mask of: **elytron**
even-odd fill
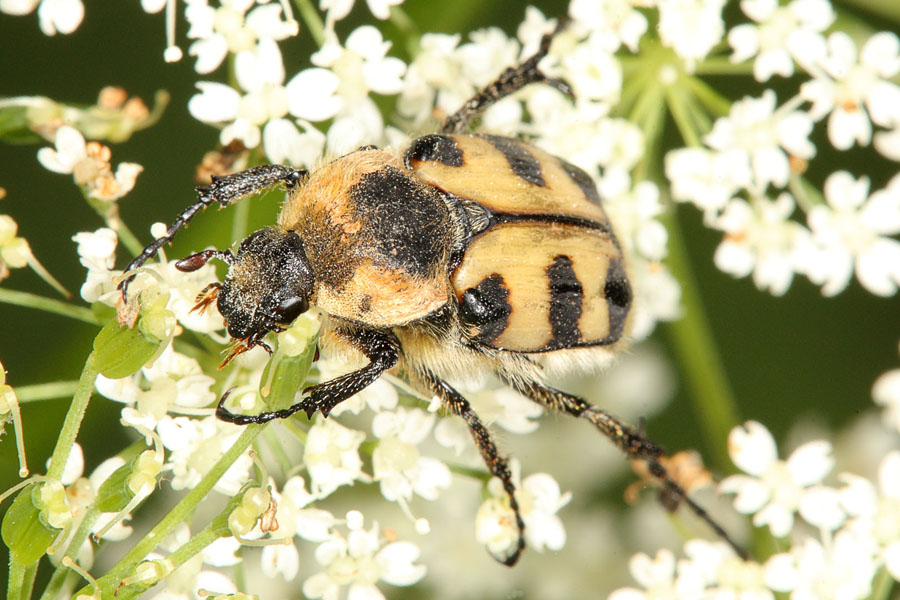
[[[524,527],[509,466],[486,427],[465,398],[446,382],[449,378],[489,372],[536,403],[588,420],[630,457],[643,459],[670,495],[685,501],[727,539],[722,531],[667,473],[658,460],[663,451],[639,432],[581,398],[548,386],[546,372],[605,361],[626,342],[633,301],[626,261],[591,178],[579,168],[516,139],[467,133],[473,121],[491,104],[531,83],[543,83],[571,96],[567,83],[545,76],[538,67],[554,36],[545,36],[537,53],[516,68],[509,68],[444,121],[438,133],[419,137],[401,152],[365,147],[336,159],[311,172],[271,164],[213,179],[211,185],[198,188],[198,201],[183,211],[168,229],[126,267],[129,273],[150,258],[202,209],[214,203],[224,206],[277,184],[287,189],[287,200],[275,225],[255,232],[241,242],[236,250],[205,250],[177,262],[179,269],[192,272],[214,257],[229,265],[224,283],[213,283],[198,300],[198,307],[215,302],[235,343],[226,360],[264,342],[268,332],[278,333],[313,305],[325,316],[319,343],[328,351],[366,356],[368,364],[356,371],[306,388],[301,401],[286,409],[250,415],[231,413],[220,400],[216,415],[235,424],[262,423],[302,412],[327,416],[335,406],[368,386],[387,370],[397,371],[426,396],[437,396],[449,412],[463,417],[491,474],[501,479],[519,528],[518,544],[496,560],[512,566],[524,548]],[[125,296],[131,276],[120,285]]]

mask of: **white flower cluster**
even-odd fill
[[[106,202],[114,202],[131,191],[135,184],[137,177],[144,168],[136,163],[122,162],[113,173],[110,161],[111,153],[109,148],[96,142],[87,142],[80,131],[70,126],[64,125],[55,132],[55,148],[43,148],[38,151],[38,159],[44,167],[51,171],[63,174],[71,174],[76,184],[83,189],[86,197]]]
[[[752,22],[735,26],[727,33],[735,64],[753,59],[753,74],[762,83],[775,75],[792,76],[798,66],[808,77],[796,96],[779,106],[773,89],[732,104],[728,115],[717,120],[703,139],[704,146],[674,150],[667,155],[666,170],[675,200],[692,202],[703,211],[706,224],[725,233],[714,259],[720,269],[739,278],[751,274],[757,287],[779,296],[787,291],[795,274],[805,275],[828,296],[845,290],[853,274],[867,290],[882,297],[895,294],[900,283],[900,243],[894,238],[900,231],[900,178],[891,179],[884,188],[870,193],[870,179],[839,170],[826,177],[823,197],[800,177],[818,152],[810,140],[816,123],[827,119],[828,138],[836,152],[872,144],[882,156],[896,161],[900,156],[897,145],[900,128],[900,87],[891,80],[900,72],[900,42],[894,33],[882,32],[872,35],[858,52],[855,42],[844,32],[824,33],[835,20],[833,9],[827,0],[793,0],[782,6],[774,0],[743,0],[739,5]],[[798,204],[806,215],[806,225],[794,219]],[[873,135],[872,124],[883,129]]]
[[[472,439],[456,418],[440,419],[441,431],[435,431],[436,415],[423,409],[398,406],[397,389],[382,380],[340,406],[327,420],[318,416],[302,435],[301,465],[307,478],[292,474],[280,489],[270,479],[269,489],[275,508],[273,524],[263,531],[261,521],[240,540],[267,537],[259,561],[260,569],[268,576],[293,581],[301,574],[301,554],[295,541],[319,544],[314,557],[324,570],[305,579],[302,592],[309,598],[332,598],[344,588],[360,597],[381,598],[376,582],[407,586],[423,578],[425,566],[414,564],[420,551],[413,542],[397,541],[392,529],[362,528],[363,515],[357,509],[342,520],[324,508],[330,496],[347,486],[372,485],[386,501],[395,502],[420,536],[430,533],[429,520],[414,516],[412,506],[418,498],[435,502],[451,484],[451,473],[444,461],[424,449],[431,437],[444,447],[472,449]],[[239,437],[243,429],[216,419],[208,407],[216,402],[215,380],[204,373],[197,361],[174,350],[171,344],[151,363],[135,375],[118,380],[99,376],[95,387],[106,397],[127,404],[122,411],[123,423],[158,436],[166,457],[159,467],[173,490],[192,489]],[[522,480],[518,498],[528,529],[528,539],[537,549],[562,547],[566,536],[556,512],[567,504],[569,497],[549,474],[537,473]],[[230,579],[209,567],[226,567],[241,561],[233,554],[239,545],[235,538],[225,538],[208,547],[189,567],[166,576],[168,595],[182,589],[186,594],[213,581],[221,591],[236,589]],[[532,432],[537,424],[526,417],[540,414],[540,408],[504,387],[493,391],[482,391],[473,401],[483,414],[495,416],[495,422],[513,432]],[[489,547],[518,534],[514,519],[484,517],[494,506],[509,512],[508,498],[495,480],[474,522],[472,539]],[[238,392],[254,402],[266,362],[266,354],[258,349],[239,356],[229,381],[238,384]],[[250,477],[253,459],[244,453],[215,484],[214,490],[228,497],[237,495]],[[363,416],[365,407],[375,412],[368,427],[342,425],[340,413]],[[336,360],[319,360],[320,378],[331,378],[339,367]],[[181,545],[186,533],[175,534],[159,550],[172,552]],[[99,246],[104,234],[79,234],[82,246]],[[475,451],[465,456],[465,462],[478,469],[482,461]],[[83,260],[103,261],[103,256],[82,252]],[[519,482],[519,465],[514,462],[515,478]]]
[[[0,0],[0,12],[12,15],[28,15],[37,8],[40,29],[46,35],[51,36],[57,33],[68,34],[73,33],[81,23],[84,17],[84,6],[81,0]]]

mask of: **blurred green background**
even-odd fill
[[[881,299],[864,292],[854,281],[839,297],[826,299],[807,280],[797,280],[784,298],[758,292],[749,279],[735,280],[715,269],[711,258],[720,236],[702,227],[699,213],[690,206],[677,207],[709,319],[744,418],[760,419],[781,439],[796,421],[809,418],[835,430],[872,406],[869,389],[879,374],[899,365],[900,307],[897,298]],[[171,91],[171,102],[159,124],[112,148],[114,164],[130,160],[146,167],[133,192],[119,203],[124,220],[143,242],[149,241],[148,227],[155,221],[169,221],[192,200],[194,168],[205,152],[217,145],[217,131],[192,119],[185,109],[197,79],[190,58],[175,64],[163,63],[164,16],[143,13],[136,2],[87,3],[85,20],[73,35],[48,37],[40,33],[35,13],[26,17],[0,16],[0,96],[45,95],[62,102],[92,104],[102,86],[118,85],[150,102],[157,88]],[[77,297],[85,272],[78,262],[71,236],[80,231],[92,231],[104,224],[83,201],[69,176],[48,173],[36,160],[37,146],[0,146],[0,185],[7,190],[0,213],[12,215],[38,258]],[[77,378],[98,329],[73,320],[0,303],[0,360],[8,371],[7,382],[14,386]],[[498,26],[513,35],[524,14],[524,4],[471,0],[434,3],[426,0],[410,0],[402,6],[422,32],[465,33],[481,27]],[[66,399],[29,403],[22,409],[29,461],[33,472],[42,472],[67,408]],[[108,448],[124,446],[123,429],[117,425],[120,405],[95,396],[79,436],[89,469],[106,456]],[[697,445],[697,421],[683,387],[669,408],[646,424],[653,438],[671,450]],[[17,465],[11,433],[0,442],[0,490],[15,484]],[[14,270],[3,286],[51,296],[55,293],[28,270]],[[230,220],[200,217],[190,230],[213,234],[220,247],[229,245]],[[713,81],[724,95],[735,98],[764,88],[744,78],[722,78]],[[308,40],[281,44],[288,71],[313,49]],[[820,177],[841,167],[857,175],[872,172],[871,164],[853,163],[853,152],[826,171],[818,159],[813,162]],[[256,202],[252,209],[252,227],[272,222],[278,203]],[[374,19],[360,1],[349,19],[338,27],[343,35],[357,25]],[[566,2],[535,2],[548,17],[564,14]],[[169,251],[171,257],[195,250],[188,234]],[[874,190],[896,173],[896,165],[887,164],[872,185]],[[179,21],[179,44],[187,51],[183,21]],[[821,124],[814,140],[820,148],[825,144]],[[667,330],[663,327],[654,335],[665,343]],[[873,28],[890,28],[889,24],[872,19]],[[408,60],[400,43],[392,52]],[[120,249],[118,267],[130,260]],[[781,87],[786,90],[797,89],[795,80]],[[389,36],[397,30],[386,24],[382,29]]]

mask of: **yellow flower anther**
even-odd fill
[[[271,497],[268,491],[261,487],[252,487],[247,490],[244,495],[239,506],[231,512],[228,518],[228,524],[229,528],[236,537],[241,537],[251,531],[262,514],[269,508],[271,501]]]
[[[146,586],[152,586],[168,575],[174,570],[175,566],[169,559],[159,559],[157,560],[146,560],[138,564],[135,568],[132,575],[123,579],[120,584],[120,588],[128,585],[139,584]]]
[[[318,333],[321,323],[321,317],[318,311],[310,310],[298,317],[289,328],[278,337],[279,349],[285,356],[298,356],[304,352],[309,344],[310,340]]]
[[[61,529],[66,527],[71,523],[72,515],[71,511],[67,503],[66,490],[60,481],[49,479],[41,486],[39,494],[39,507],[43,516],[48,524],[52,527]]]
[[[140,323],[140,328],[147,334],[157,339],[164,340],[170,338],[174,333],[177,322],[174,313],[165,308],[169,299],[167,294],[159,294],[148,302],[144,300],[142,317]]]
[[[96,579],[92,577],[89,573],[76,563],[74,561],[71,557],[66,556],[61,560],[62,565],[74,571],[88,581],[94,591],[90,594],[79,594],[73,598],[75,600],[102,600],[102,596],[101,589]]]
[[[19,459],[19,476],[24,478],[28,476],[29,472],[27,467],[20,409],[17,397],[13,388],[5,383],[5,377],[6,373],[1,362],[0,362],[0,423],[4,422],[8,419],[12,420],[13,426],[15,433],[18,457]]]
[[[158,476],[162,469],[163,461],[161,454],[155,450],[145,450],[138,458],[135,465],[135,470],[128,480],[128,487],[136,496],[145,495],[155,488]]]

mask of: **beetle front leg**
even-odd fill
[[[164,234],[145,247],[142,251],[125,269],[126,273],[139,267],[155,255],[162,246],[172,241],[179,230],[186,226],[189,221],[201,211],[210,205],[216,203],[223,207],[252,194],[259,192],[280,183],[284,183],[288,188],[294,187],[308,172],[281,165],[263,165],[221,177],[213,176],[210,185],[197,187],[198,200],[180,213]],[[119,284],[123,299],[127,299],[127,289],[135,275],[130,275]]]
[[[317,411],[327,417],[333,408],[345,400],[366,388],[386,371],[396,365],[400,354],[400,344],[395,335],[389,331],[349,328],[335,332],[362,352],[371,361],[368,365],[350,373],[304,389],[304,399],[285,409],[264,412],[254,415],[243,415],[230,412],[223,406],[228,394],[223,395],[216,409],[216,416],[221,420],[241,425],[254,423],[259,424],[273,420],[287,418],[302,410],[310,417]]]

